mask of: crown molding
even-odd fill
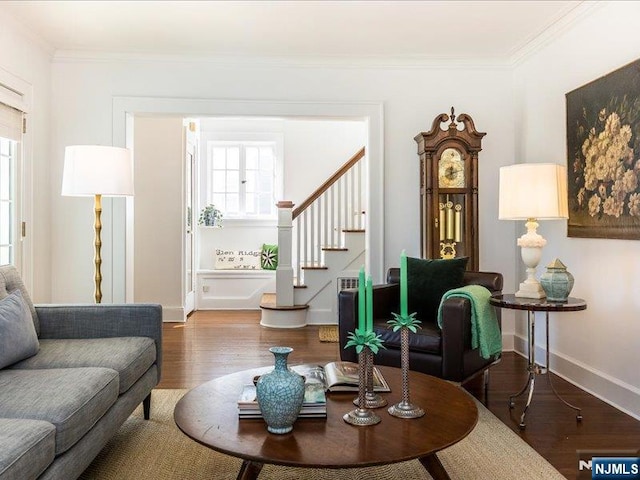
[[[416,55],[374,55],[362,56],[340,55],[282,55],[262,56],[238,54],[158,53],[147,52],[75,50],[56,50],[40,37],[33,33],[16,20],[11,18],[13,24],[19,27],[21,32],[38,42],[51,56],[53,63],[204,63],[227,67],[300,68],[379,69],[437,69],[442,68],[453,69],[480,68],[509,70],[518,65],[573,27],[576,23],[604,6],[607,2],[603,0],[584,0],[575,5],[569,5],[555,15],[541,30],[510,50],[506,55],[472,57],[468,56]]]
[[[348,69],[355,68],[392,69],[405,68],[409,69],[438,68],[511,68],[511,61],[509,57],[464,57],[411,55],[389,56],[269,56],[176,54],[161,54],[126,52],[112,52],[65,50],[58,50],[54,55],[52,61],[56,63],[110,63],[114,62],[149,63],[207,63],[220,66],[239,67],[298,68],[335,68]]]
[[[564,12],[561,12],[543,29],[524,42],[521,46],[514,48],[510,58],[511,65],[514,67],[520,64],[575,26],[580,21],[584,18],[591,15],[604,6],[607,2],[603,0],[585,0],[574,6],[567,7]]]

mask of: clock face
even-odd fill
[[[465,172],[463,156],[460,151],[454,148],[448,148],[443,151],[438,164],[438,176],[439,188],[465,188]]]

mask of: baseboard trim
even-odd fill
[[[503,331],[502,335],[502,339],[503,351],[514,351],[514,335],[510,333],[504,333]]]
[[[568,356],[550,351],[550,370],[563,379],[638,420],[640,420],[640,389],[624,382]],[[527,339],[521,335],[513,334],[514,351],[523,357],[527,358]],[[546,349],[536,344],[535,358],[544,363],[546,356]]]
[[[307,313],[307,319],[306,321],[307,325],[333,325],[337,324],[335,320],[335,315],[333,311],[329,309],[313,308],[313,305],[310,305],[310,308]]]

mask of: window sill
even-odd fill
[[[199,225],[199,228],[207,229],[230,228],[252,228],[273,227],[277,227],[277,219],[273,218],[265,219],[237,219],[225,218],[222,222],[222,226],[209,226]]]

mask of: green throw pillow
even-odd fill
[[[278,245],[263,244],[261,252],[261,268],[267,270],[276,270],[278,263]]]
[[[463,286],[463,279],[468,257],[462,257],[451,259],[422,259],[407,257],[408,305],[409,313],[417,312],[417,318],[422,321],[432,322],[436,320],[437,313],[442,296],[449,290]]]

